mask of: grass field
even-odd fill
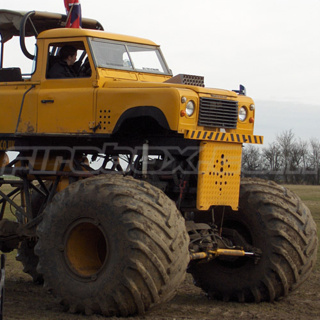
[[[320,186],[302,185],[286,185],[287,188],[295,192],[309,208],[317,225],[318,240],[319,238],[320,240]],[[317,270],[320,270],[320,246],[318,246],[317,264],[316,267]]]

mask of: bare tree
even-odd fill
[[[242,169],[245,174],[251,174],[258,175],[262,177],[267,177],[272,180],[276,180],[288,183],[311,183],[320,184],[320,142],[317,138],[310,139],[309,143],[300,139],[298,141],[291,129],[278,134],[274,142],[269,144],[268,147],[261,149],[259,147],[251,145],[245,145],[243,149],[242,160]]]
[[[291,148],[291,155],[290,170],[295,181],[291,181],[296,183],[300,183],[304,182],[305,178],[305,172],[306,172],[308,156],[309,152],[308,148],[308,144],[307,142],[300,139],[299,141],[294,141]]]
[[[311,149],[310,154],[309,156],[311,169],[314,170],[315,174],[315,184],[320,184],[320,178],[319,180],[320,171],[319,173],[320,163],[320,143],[318,139],[314,138],[312,138],[311,140],[310,138],[310,143]]]
[[[243,149],[242,158],[242,166],[243,170],[247,173],[250,173],[261,169],[261,154],[260,150],[257,146],[249,145],[245,145]]]
[[[263,155],[265,159],[267,169],[273,172],[277,172],[281,169],[282,161],[281,157],[281,153],[279,149],[279,145],[276,143],[272,143],[274,144],[269,144],[269,147],[263,149]]]
[[[276,139],[277,143],[279,146],[279,150],[282,158],[282,162],[283,166],[282,166],[285,183],[288,183],[288,172],[291,168],[292,164],[293,149],[295,140],[294,134],[291,129],[286,131],[285,131],[278,135]]]
[[[281,154],[279,146],[277,142],[272,143],[274,144],[269,144],[269,146],[263,149],[262,154],[265,169],[268,171],[268,175],[269,179],[276,180],[276,176],[280,174],[281,167],[282,165],[282,161]]]

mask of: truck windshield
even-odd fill
[[[91,38],[91,45],[95,62],[97,67],[143,72],[162,74],[170,74],[165,62],[158,47],[151,46],[110,41],[101,39]]]

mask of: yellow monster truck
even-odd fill
[[[157,44],[148,40],[104,32],[101,24],[94,20],[83,19],[83,29],[64,29],[66,15],[32,11],[28,13],[0,10],[1,57],[0,64],[0,140],[1,186],[10,184],[13,188],[0,189],[1,214],[0,229],[0,246],[3,253],[18,249],[18,258],[36,282],[43,282],[70,312],[96,313],[111,316],[125,316],[143,313],[153,306],[170,299],[188,270],[197,284],[212,297],[243,302],[273,301],[285,296],[308,277],[316,260],[317,243],[316,228],[310,212],[297,196],[285,188],[268,181],[241,178],[241,155],[243,143],[263,144],[263,137],[253,135],[255,112],[254,101],[245,95],[244,87],[234,91],[205,88],[203,77],[186,75],[173,76]],[[19,37],[21,49],[26,57],[33,60],[33,68],[30,74],[22,74],[19,66],[3,68],[7,53],[5,43],[15,36]],[[36,39],[35,51],[30,53],[25,39],[32,36]],[[57,77],[57,64],[63,65],[71,74]],[[15,219],[7,220],[5,206],[13,208]],[[16,151],[18,157],[9,159],[7,151]],[[75,50],[65,57],[66,48]],[[22,202],[14,201],[19,193]]]

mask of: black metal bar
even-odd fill
[[[24,225],[24,228],[25,230],[34,228],[35,227],[41,222],[43,218],[43,214],[39,214],[39,215],[32,219],[31,221]]]
[[[69,177],[90,177],[96,175],[101,173],[98,171],[92,171],[88,172],[84,171],[80,173],[76,173],[67,171],[59,171],[55,172],[43,172],[39,173],[39,175],[44,176],[52,176]]]
[[[53,198],[56,192],[56,190],[61,178],[60,176],[57,176],[52,188],[52,189],[47,200],[46,204],[50,202]]]
[[[100,170],[94,170],[89,172],[85,171],[82,171],[78,173],[69,171],[37,171],[33,172],[32,170],[31,173],[29,168],[20,167],[16,167],[18,168],[4,168],[4,169],[1,173],[5,175],[12,175],[14,170],[14,175],[19,176],[19,177],[25,175],[34,175],[47,177],[50,176],[61,176],[68,177],[66,176],[81,177],[89,177],[102,173],[98,171]]]
[[[4,215],[6,205],[7,201],[7,199],[2,199],[4,198],[0,199],[0,204],[2,204],[1,213],[0,220],[2,220]],[[10,192],[7,196],[9,198],[13,196],[15,194],[19,192],[20,192],[20,188],[16,188],[16,189]]]
[[[6,201],[10,203],[18,212],[24,216],[26,216],[26,214],[22,208],[20,207],[11,199],[4,193],[0,190],[0,197],[4,198],[5,200]],[[3,201],[2,198],[1,201]]]
[[[14,166],[12,165],[14,165],[19,161],[17,158],[13,160],[3,168],[10,169],[16,169],[12,167]]]
[[[47,187],[43,181],[39,176],[35,176],[41,187],[47,196],[50,193]]]
[[[1,200],[0,198],[0,204],[2,204],[0,214],[0,220],[2,220],[4,216],[7,200],[2,198]],[[10,197],[19,192],[20,192],[20,188],[16,188],[16,189],[10,192],[7,196],[7,197],[11,198]],[[3,183],[0,184],[0,185],[1,186]]]
[[[13,167],[15,168],[9,167],[3,167],[5,168],[1,168],[1,174],[6,175],[12,175],[19,176],[24,174],[28,174],[29,170],[28,168],[18,167]]]
[[[9,199],[14,195],[19,192],[20,192],[21,189],[19,188],[17,188],[13,190],[6,195],[6,197],[10,198]],[[8,201],[7,198],[3,199],[4,198],[0,199],[0,204],[4,201]]]
[[[61,176],[57,176],[50,193],[46,202],[46,205],[52,200],[55,194],[59,183],[61,179]],[[60,167],[60,172],[64,172],[63,171],[65,167],[65,163],[63,162]]]
[[[1,254],[1,264],[0,281],[0,320],[3,320],[3,311],[4,297],[5,279],[5,258],[6,258],[4,254]]]
[[[25,177],[24,182],[24,186],[23,188],[25,200],[26,212],[27,217],[30,219],[32,219],[31,199],[30,192],[30,184],[29,182]]]
[[[9,193],[8,192],[7,197],[9,197],[9,198],[16,194],[16,193],[20,192],[21,189],[19,188],[17,188],[15,189]],[[6,200],[0,199],[0,204],[4,201],[8,201],[5,199]]]
[[[0,215],[0,220],[2,220],[4,216],[6,205],[6,201],[5,201],[2,203]]]
[[[4,43],[1,35],[1,47],[0,51],[1,49],[0,56],[0,68],[3,68],[3,61],[4,47]]]
[[[49,197],[50,195],[50,191],[48,190],[52,188],[50,188],[48,189],[46,184],[39,178],[41,177],[36,177],[41,187],[39,188],[38,188],[32,184],[31,183],[32,188],[33,188],[39,192],[44,198],[44,199],[40,207],[38,212],[32,212],[33,217],[34,219],[36,214],[37,215],[37,219],[42,212],[48,202]],[[50,186],[52,186],[52,185],[50,182]]]
[[[23,181],[21,180],[8,180],[0,179],[0,187],[5,184],[7,184],[13,186],[17,186],[22,187],[23,185]]]
[[[36,37],[38,36],[38,32],[35,27],[32,20],[31,21],[31,17],[29,15],[28,20],[31,25],[33,30]]]
[[[30,182],[30,187],[37,192],[45,197],[49,195],[49,192],[46,186],[43,182],[39,177],[36,177],[38,182],[39,182],[40,186],[40,188],[39,188],[33,184],[31,183]]]

